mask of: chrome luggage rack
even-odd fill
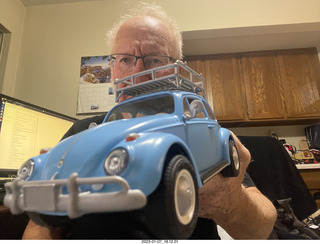
[[[204,79],[201,74],[198,74],[184,63],[180,61],[176,61],[175,63],[168,65],[159,67],[141,72],[126,77],[121,79],[116,79],[114,83],[115,85],[115,98],[117,103],[122,95],[126,95],[134,97],[144,94],[167,90],[177,89],[182,90],[193,92],[205,97]],[[136,78],[142,76],[151,74],[152,79],[141,83],[136,84]],[[167,76],[157,77],[157,72],[168,69],[172,69],[175,71]],[[119,89],[119,84],[123,84],[126,86]],[[186,73],[188,75],[183,75],[182,73]]]

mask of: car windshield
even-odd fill
[[[119,106],[112,110],[108,116],[107,122],[117,120],[134,118],[147,116],[163,114],[170,114],[174,112],[174,98],[170,95],[165,95],[163,96],[159,96],[133,101],[130,103],[125,103]]]

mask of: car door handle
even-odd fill
[[[208,124],[208,128],[214,128],[214,125],[212,124]]]

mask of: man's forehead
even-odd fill
[[[168,44],[169,36],[170,35],[165,25],[155,18],[143,16],[138,16],[130,19],[125,22],[120,28],[116,36],[114,51],[118,52],[119,47],[123,53],[125,49],[132,50],[133,46],[142,45],[141,48],[145,48],[149,46],[156,46],[160,49],[166,48]],[[159,50],[157,52],[163,53],[163,51],[159,52]]]
[[[155,18],[148,16],[136,16],[129,19],[122,24],[117,35],[121,35],[122,36],[128,34],[136,34],[136,35],[142,32],[143,33],[149,33],[165,35],[169,35],[169,31],[167,27],[159,20]]]

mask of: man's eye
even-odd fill
[[[121,57],[123,58],[119,58],[119,63],[122,63],[127,64],[132,63],[133,58],[129,57]]]
[[[156,64],[161,64],[162,62],[160,59],[154,58],[151,60],[151,63]]]
[[[145,65],[146,65],[152,68],[153,67],[163,66],[165,63],[162,59],[155,57],[151,57],[147,58],[143,61],[145,61]]]

